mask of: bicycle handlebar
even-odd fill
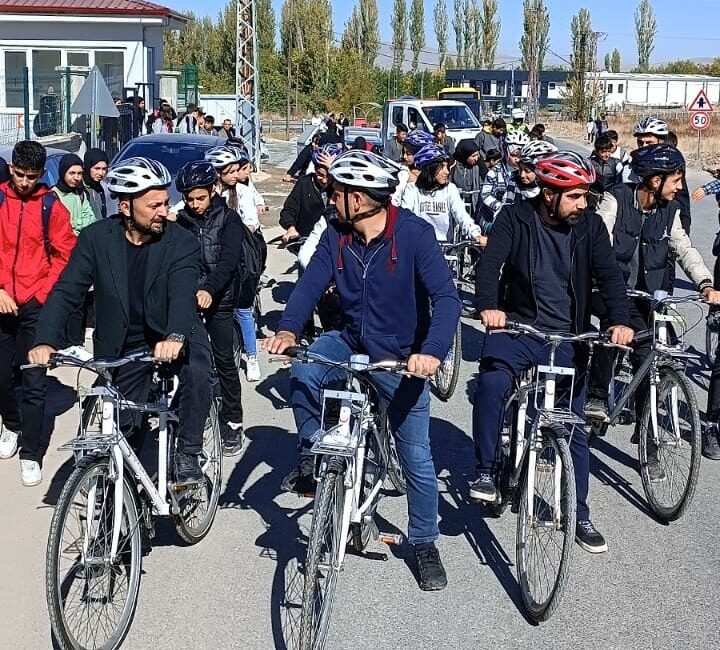
[[[558,343],[587,343],[591,345],[600,345],[604,347],[612,347],[627,351],[633,351],[630,347],[614,343],[609,340],[609,334],[606,332],[587,332],[580,334],[572,334],[556,332],[547,332],[539,330],[533,326],[515,321],[507,321],[505,328],[497,329],[487,330],[487,334],[508,333],[516,334],[519,333],[527,334],[535,337],[547,342]]]
[[[707,300],[698,292],[693,292],[683,296],[670,296],[672,295],[659,296],[656,294],[665,292],[657,292],[653,294],[639,290],[634,290],[628,289],[627,292],[628,297],[637,298],[651,302],[655,302],[661,305],[666,305],[696,302],[700,302],[707,303]]]
[[[166,363],[155,358],[145,350],[130,353],[122,357],[100,357],[91,359],[84,361],[73,356],[66,355],[59,353],[54,353],[50,355],[50,361],[46,364],[40,364],[30,363],[21,365],[19,369],[24,370],[36,368],[50,369],[51,370],[61,366],[75,367],[92,371],[98,373],[107,370],[118,368],[127,364],[135,362],[146,363]]]

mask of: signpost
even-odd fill
[[[701,89],[693,101],[687,106],[690,113],[690,124],[692,128],[696,130],[698,134],[697,155],[698,161],[701,156],[701,133],[711,125],[711,115],[714,109],[708,98],[704,89]]]

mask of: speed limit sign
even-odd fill
[[[706,129],[710,126],[711,120],[711,114],[707,112],[698,112],[696,111],[691,113],[690,118],[690,124],[692,128],[698,131],[702,131]]]

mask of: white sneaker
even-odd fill
[[[59,354],[75,358],[79,361],[84,362],[92,359],[93,356],[88,350],[81,346],[76,346],[74,345],[62,350],[59,350]]]
[[[40,484],[42,480],[41,470],[38,462],[30,460],[20,459],[21,471],[21,480],[23,485],[27,487],[35,486]]]
[[[259,381],[261,378],[261,372],[257,356],[248,356],[246,362],[246,376],[248,381],[253,382]]]
[[[4,427],[0,436],[0,459],[9,459],[16,453],[19,434]]]

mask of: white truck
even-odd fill
[[[401,123],[406,125],[410,129],[420,129],[433,134],[434,124],[443,123],[446,127],[446,133],[452,137],[456,143],[463,139],[472,139],[479,133],[482,127],[475,116],[464,102],[453,100],[440,100],[420,99],[405,96],[385,101],[383,109],[383,115],[382,124],[384,141],[394,138],[396,125]]]

